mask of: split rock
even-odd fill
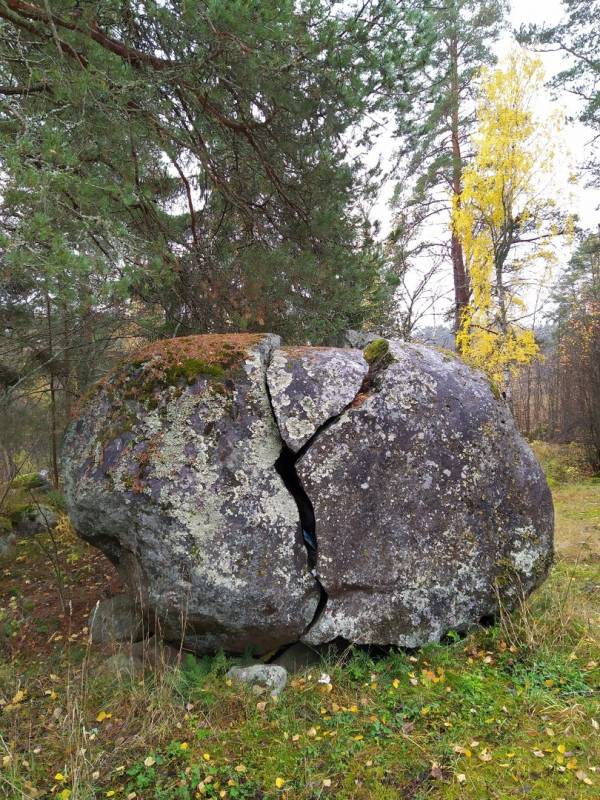
[[[450,629],[461,629],[497,612],[499,598],[509,607],[543,581],[552,560],[553,509],[550,491],[537,461],[517,431],[506,405],[497,400],[487,379],[454,356],[423,346],[396,341],[375,343],[372,351],[381,367],[368,394],[319,435],[297,464],[298,475],[314,507],[318,548],[316,574],[328,597],[323,612],[303,640],[316,645],[341,637],[355,643],[375,643],[414,647],[439,639]]]
[[[361,351],[356,349],[303,347],[278,349],[273,353],[267,374],[267,379],[273,408],[282,438],[291,450],[298,452],[323,424],[343,411],[346,406],[354,400],[368,371],[368,365]]]
[[[281,450],[281,439],[270,407],[265,378],[270,353],[278,344],[278,337],[257,335],[216,336],[209,335],[161,341],[137,353],[96,387],[79,419],[67,431],[63,453],[66,497],[73,524],[82,537],[99,547],[117,565],[131,589],[157,615],[163,637],[201,653],[218,650],[266,652],[298,639],[313,618],[320,592],[308,570],[296,504],[274,467]]]
[[[75,529],[116,563],[131,592],[156,619],[162,638],[199,653],[216,651],[265,653],[300,640],[314,646],[339,641],[412,647],[440,639],[449,629],[461,630],[498,612],[499,604],[509,609],[544,580],[552,559],[553,512],[550,492],[538,463],[488,380],[451,354],[423,346],[377,339],[364,350],[279,348],[278,338],[268,335],[223,336],[211,335],[160,341],[133,355],[94,389],[79,418],[68,429],[63,452],[66,497]]]

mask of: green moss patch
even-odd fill
[[[365,347],[363,354],[368,364],[372,365],[386,357],[389,353],[389,342],[384,339],[375,339]]]

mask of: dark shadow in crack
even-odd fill
[[[320,590],[320,595],[318,604],[312,619],[304,632],[310,629],[321,614],[327,602],[328,596],[316,574],[316,568],[318,549],[315,515],[313,505],[305,491],[295,469],[295,464],[299,457],[300,453],[295,453],[285,444],[275,464],[275,468],[295,501],[298,509],[304,545],[307,551],[307,558],[308,566]]]

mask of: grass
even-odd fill
[[[109,562],[74,536],[64,520],[53,542],[44,537],[19,542],[17,557],[0,565],[0,798],[187,800],[193,798],[388,799],[503,800],[526,797],[535,800],[585,800],[600,796],[600,484],[580,471],[552,480],[557,514],[557,562],[548,581],[520,610],[499,625],[414,652],[392,652],[378,658],[359,648],[323,662],[318,668],[295,676],[279,701],[226,682],[225,673],[232,662],[221,655],[206,659],[185,658],[181,666],[148,672],[143,679],[116,680],[100,670],[108,650],[88,646],[86,616],[96,600],[119,589],[118,579]],[[560,451],[549,456],[560,461]]]

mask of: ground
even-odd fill
[[[47,535],[19,542],[17,556],[0,563],[0,797],[85,800],[108,797],[132,800],[186,800],[190,798],[387,799],[505,800],[526,797],[535,800],[574,800],[600,797],[600,480],[588,476],[572,450],[541,445],[537,448],[553,488],[557,520],[557,562],[547,583],[516,613],[492,627],[414,652],[369,653],[363,650],[344,653],[294,678],[278,702],[226,681],[225,672],[231,662],[221,655],[200,661],[187,656],[181,668],[164,668],[134,679],[117,681],[98,669],[108,653],[87,643],[86,619],[96,600],[119,590],[118,578],[107,560],[75,537],[64,518],[54,538]]]

